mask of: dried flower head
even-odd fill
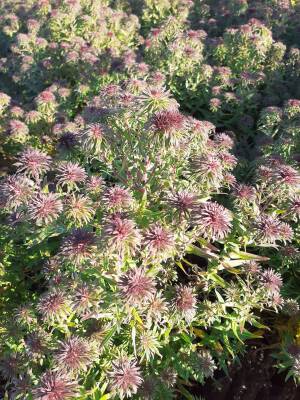
[[[61,200],[59,199],[58,194],[54,193],[40,193],[31,199],[28,209],[29,213],[29,218],[33,220],[38,224],[48,224],[56,220],[63,209],[63,205]]]
[[[111,390],[122,399],[125,397],[130,397],[134,394],[136,394],[138,389],[141,385],[143,381],[141,374],[140,369],[135,361],[126,358],[122,358],[112,363],[112,371],[109,373]]]
[[[60,372],[48,371],[43,374],[37,387],[33,391],[33,400],[70,400],[77,396],[78,392],[78,385],[75,381],[70,379],[67,375],[65,375]]]
[[[219,204],[215,202],[205,202],[207,203],[200,204],[198,208],[195,209],[192,215],[192,220],[199,230],[201,235],[207,238],[214,240],[220,240],[224,239],[231,229],[231,225],[232,217],[229,211]]]
[[[23,172],[28,175],[38,180],[42,174],[49,170],[50,166],[51,157],[44,153],[38,150],[32,148],[28,148],[22,152],[18,159],[18,162],[14,165],[18,167],[17,172]]]
[[[121,293],[126,302],[131,305],[137,305],[142,304],[149,301],[149,300],[156,290],[155,287],[155,282],[152,277],[148,276],[143,268],[135,268],[129,270],[125,273],[119,278],[118,286]]]
[[[76,229],[65,239],[61,248],[61,252],[63,255],[65,257],[76,264],[79,264],[84,261],[93,257],[95,253],[96,248],[95,243],[95,236],[93,232],[88,231],[84,229]]]

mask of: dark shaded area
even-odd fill
[[[285,383],[285,378],[286,374],[282,373],[279,374],[277,369],[273,367],[274,360],[271,356],[269,351],[258,350],[253,347],[246,353],[241,365],[235,365],[230,368],[229,377],[220,374],[216,374],[216,381],[208,380],[206,384],[202,387],[194,387],[194,396],[202,396],[207,400],[300,400],[300,387],[296,386],[291,378]]]

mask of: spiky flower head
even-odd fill
[[[73,373],[86,370],[89,365],[95,360],[95,352],[94,350],[87,340],[76,336],[74,336],[60,342],[59,347],[56,353],[54,358],[59,370],[60,370],[66,373],[72,372]]]
[[[213,359],[209,351],[207,350],[202,350],[198,353],[198,357],[199,367],[200,371],[206,378],[214,376],[214,372],[217,368]]]
[[[275,293],[279,292],[280,288],[282,285],[282,279],[281,275],[273,270],[273,269],[270,268],[262,272],[260,279],[263,287],[267,289],[270,293]]]
[[[257,236],[260,241],[264,243],[275,243],[276,241],[281,239],[281,224],[280,220],[276,217],[271,215],[263,214],[256,220],[255,224],[255,228]]]
[[[140,334],[138,340],[138,351],[141,356],[141,360],[145,359],[144,358],[148,361],[152,359],[155,355],[160,355],[159,350],[161,346],[158,339],[158,335],[154,332],[148,329],[144,329]]]
[[[197,205],[199,201],[199,197],[195,194],[185,190],[184,191],[180,191],[178,192],[172,193],[168,196],[166,200],[167,204],[173,208],[178,212],[179,216],[183,215],[188,216],[191,212]]]
[[[17,377],[20,373],[21,371],[21,367],[24,363],[24,360],[21,355],[22,354],[12,351],[7,355],[2,355],[0,359],[0,374],[5,380],[10,381]]]
[[[70,400],[77,396],[78,392],[78,385],[76,381],[72,380],[66,375],[56,371],[52,371],[48,370],[42,376],[37,386],[33,391],[33,400]]]
[[[8,207],[14,210],[23,204],[27,204],[34,192],[34,182],[22,175],[10,175],[2,182],[1,187],[1,197],[3,197],[4,204]]]
[[[131,195],[128,190],[119,186],[113,186],[115,187],[108,188],[105,192],[102,197],[103,204],[109,209],[116,211],[120,211],[126,209],[127,209],[132,205],[133,199]]]
[[[87,175],[85,171],[79,164],[71,162],[64,162],[59,165],[58,170],[58,183],[62,185],[62,186],[66,186],[70,188],[76,188],[79,183],[83,183],[86,179]]]
[[[78,195],[72,194],[66,202],[66,215],[69,220],[76,226],[82,226],[86,224],[91,221],[94,215],[95,211],[92,202],[90,198],[83,195]]]
[[[42,174],[49,170],[50,167],[51,157],[44,153],[36,149],[28,148],[21,153],[15,166],[17,166],[17,172],[23,172],[27,175],[36,179],[40,178]]]
[[[130,397],[134,394],[136,394],[138,389],[142,385],[143,380],[140,369],[137,365],[136,361],[126,358],[122,358],[112,363],[112,370],[109,374],[111,391],[122,399],[126,397]]]
[[[16,309],[14,315],[14,317],[17,323],[21,325],[29,326],[35,322],[36,318],[36,317],[32,308],[28,305],[22,305]]]
[[[90,285],[84,283],[77,287],[72,298],[72,308],[75,310],[77,314],[82,316],[83,315],[87,313],[95,306],[100,302],[100,293],[98,289]]]
[[[31,379],[28,374],[24,373],[26,374],[20,374],[19,376],[12,379],[12,389],[10,392],[11,400],[21,399],[26,398],[31,391],[32,387],[32,383]]]
[[[231,229],[231,225],[232,217],[231,213],[221,205],[215,202],[206,202],[199,205],[199,207],[195,209],[192,215],[192,221],[197,227],[201,235],[207,238],[214,240],[220,240],[224,239]]]
[[[232,149],[234,142],[232,138],[228,135],[224,133],[218,133],[220,134],[216,134],[214,138],[214,142],[221,148],[226,149]]]
[[[53,93],[53,92],[48,89],[43,91],[35,98],[37,105],[45,105],[54,104],[56,99],[54,94]]]
[[[86,184],[87,191],[92,194],[97,194],[101,192],[103,190],[105,183],[103,178],[99,176],[94,176],[93,174],[88,180]]]
[[[185,118],[178,110],[174,109],[170,109],[168,110],[164,110],[156,113],[153,118],[152,124],[152,128],[155,133],[160,133],[173,142],[179,138],[181,133],[185,130]]]
[[[174,249],[175,242],[173,233],[163,226],[158,223],[156,223],[149,226],[149,228],[145,232],[143,236],[143,242],[144,248],[146,252],[149,256],[154,258],[159,256],[164,258],[169,256]]]
[[[88,125],[86,129],[83,131],[82,136],[82,140],[83,146],[85,150],[90,151],[99,152],[101,148],[101,144],[104,137],[107,131],[107,127],[106,127],[102,124],[98,123],[95,123]]]
[[[59,198],[58,194],[54,193],[40,193],[32,198],[29,204],[28,210],[29,214],[29,218],[33,220],[38,224],[48,224],[52,222],[58,218],[63,209],[63,205],[61,200]]]
[[[127,254],[134,255],[139,246],[141,241],[141,236],[139,231],[136,227],[135,223],[131,220],[123,217],[119,215],[114,215],[107,220],[103,227],[103,231],[101,236],[101,240],[103,244],[112,254],[116,252],[121,257]]]
[[[40,313],[43,319],[47,322],[52,323],[56,321],[63,321],[67,318],[71,311],[71,305],[66,293],[59,289],[53,289],[42,296],[39,301],[37,307],[38,312]]]
[[[29,357],[36,360],[46,354],[47,351],[49,351],[49,341],[51,336],[46,333],[45,331],[41,330],[37,330],[35,331],[30,333],[25,339],[25,345],[26,351]]]
[[[155,287],[155,282],[152,277],[148,276],[143,268],[134,268],[130,269],[119,278],[118,286],[123,299],[130,305],[139,305],[149,301],[149,300],[156,290]]]
[[[158,321],[162,320],[165,314],[167,314],[168,308],[168,304],[164,297],[163,297],[161,293],[157,292],[156,292],[149,298],[149,302],[148,306],[147,313],[148,318],[153,320]]]
[[[175,307],[178,312],[185,318],[188,323],[190,323],[193,319],[195,315],[196,311],[196,306],[197,300],[192,288],[188,286],[184,286],[182,285],[177,287],[175,301]]]
[[[294,316],[298,314],[300,309],[297,301],[291,298],[289,299],[285,299],[283,304],[283,308],[282,311],[286,314],[290,316]]]
[[[191,160],[191,169],[193,172],[199,179],[201,183],[207,183],[215,185],[219,184],[223,177],[223,167],[220,159],[214,155],[207,155],[203,156],[194,156]]]
[[[175,369],[174,369],[170,367],[166,367],[160,374],[160,378],[163,384],[167,386],[168,388],[172,388],[175,386],[177,379],[178,375]]]
[[[26,124],[21,121],[15,119],[8,121],[8,125],[7,132],[9,137],[17,141],[22,143],[25,142],[26,138],[29,133],[29,130]]]
[[[300,219],[300,196],[294,196],[296,197],[292,198],[289,208],[289,209],[291,213],[295,218]]]
[[[275,182],[281,183],[290,187],[297,186],[300,184],[300,175],[297,170],[296,170],[290,166],[286,165],[280,165],[276,170],[274,174]]]
[[[237,201],[242,202],[247,201],[245,202],[250,202],[254,200],[256,195],[256,192],[254,187],[248,185],[242,184],[236,184],[234,188],[233,193]]]
[[[61,252],[63,255],[65,257],[76,264],[80,264],[83,261],[90,259],[94,256],[96,247],[95,244],[95,237],[94,233],[81,228],[76,229],[65,239],[61,248]]]
[[[280,233],[280,241],[281,239],[284,243],[289,242],[292,240],[293,236],[293,230],[291,226],[287,223],[285,222],[281,222],[279,227]]]

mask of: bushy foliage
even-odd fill
[[[11,399],[60,400],[78,398],[89,400],[134,398],[139,399],[192,398],[193,386],[212,378],[218,368],[228,373],[229,365],[243,357],[249,339],[259,344],[272,328],[276,336],[274,357],[279,368],[298,381],[300,376],[299,327],[299,220],[300,216],[299,131],[300,100],[297,86],[300,74],[299,49],[295,46],[300,5],[287,1],[169,1],[35,0],[24,2],[6,0],[1,3],[0,36],[0,147],[4,162],[0,184],[1,222],[1,348],[0,373],[5,383],[5,397]]]

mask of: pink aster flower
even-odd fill
[[[30,202],[28,209],[29,213],[29,218],[33,220],[38,224],[48,224],[54,221],[59,216],[63,209],[63,205],[57,194],[53,193],[40,193],[33,198]]]
[[[33,391],[33,400],[70,400],[77,396],[78,392],[78,384],[67,376],[59,372],[49,371],[43,374],[38,385]]]
[[[67,373],[71,372],[75,373],[79,371],[86,370],[89,365],[92,364],[95,359],[95,353],[92,348],[88,341],[84,339],[79,337],[74,336],[60,342],[60,345],[56,353],[54,358],[59,370],[63,371]]]
[[[51,157],[44,153],[36,149],[28,148],[22,152],[18,159],[18,162],[14,164],[18,167],[17,172],[23,172],[36,179],[37,179],[44,173],[49,170],[50,166]]]
[[[167,255],[174,250],[175,241],[174,236],[168,229],[162,226],[158,222],[150,226],[145,232],[143,236],[143,244],[146,251],[150,257],[164,256],[168,256]]]
[[[215,202],[207,202],[200,205],[193,213],[192,220],[196,225],[200,232],[200,234],[209,239],[216,240],[224,239],[231,229],[231,225],[232,217],[230,212],[221,205]]]
[[[187,191],[179,191],[181,192],[171,193],[166,200],[167,203],[178,212],[180,216],[183,215],[189,215],[192,210],[196,207],[199,202],[199,198],[197,194],[191,193]]]
[[[135,268],[129,270],[124,274],[120,278],[118,284],[119,289],[122,295],[126,302],[131,305],[138,305],[147,302],[155,292],[155,283],[152,277],[146,275],[144,268]]]
[[[112,392],[119,396],[122,400],[125,397],[130,397],[134,394],[136,394],[138,389],[141,385],[143,381],[141,374],[140,369],[135,361],[126,358],[122,358],[112,363],[112,370],[109,374],[110,380],[110,385]]]
[[[58,168],[58,183],[62,185],[63,186],[67,186],[71,188],[76,187],[78,183],[83,183],[86,179],[87,175],[84,169],[79,164],[71,162],[66,162],[61,164]]]

